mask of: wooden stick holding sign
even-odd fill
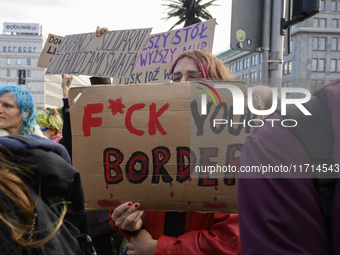
[[[233,104],[232,95],[227,88],[218,92],[223,104],[213,105],[210,99],[207,104],[208,110],[205,117],[200,112],[202,91],[196,88],[199,84],[180,83],[182,84],[140,85],[116,85],[75,88],[70,89],[70,102],[78,96],[77,101],[71,105],[71,112],[73,155],[73,164],[81,173],[85,194],[87,210],[112,209],[127,201],[140,202],[142,210],[161,210],[221,212],[237,213],[237,191],[236,172],[207,172],[202,166],[228,166],[237,169],[240,152],[246,136],[251,129],[243,126],[242,122],[254,117],[247,111],[241,116],[233,115]],[[236,123],[233,127],[228,126],[212,127],[211,117],[232,120]],[[233,81],[232,85],[237,86],[246,96],[246,84]],[[221,82],[205,81],[212,86]]]

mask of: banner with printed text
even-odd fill
[[[159,83],[168,82],[168,74],[174,60],[185,50],[199,49],[212,54],[214,35],[216,23],[216,19],[212,19],[205,22],[195,24],[191,26],[156,34],[150,35],[143,48],[138,60],[135,68],[129,78],[113,79],[113,84],[136,84]]]
[[[118,77],[120,78],[129,77],[135,66],[142,50],[151,32],[151,28],[145,29],[136,29],[124,30],[108,31],[103,35],[97,38],[96,33],[89,33],[70,35],[65,36],[61,43],[58,47],[47,69],[45,74],[63,74],[86,75],[98,77]]]

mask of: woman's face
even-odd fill
[[[11,135],[19,134],[23,123],[23,117],[20,109],[17,105],[15,96],[11,97],[12,93],[13,92],[8,92],[3,94],[2,94],[0,98],[0,129],[6,129]]]
[[[188,81],[187,78],[187,74],[189,74],[189,79],[191,76],[191,80],[197,79],[200,77],[199,70],[195,63],[191,58],[185,57],[183,59],[179,60],[177,64],[174,69],[173,74],[180,73],[182,77],[181,78],[180,80],[173,80],[176,82],[183,82]]]
[[[56,130],[54,129],[50,129],[39,124],[38,124],[42,132],[46,137],[50,139],[52,137],[56,135]]]

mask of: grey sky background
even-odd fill
[[[97,25],[102,27],[106,26],[111,30],[117,30],[137,28],[147,28],[152,27],[152,34],[168,31],[170,27],[179,20],[173,17],[167,21],[160,19],[166,17],[167,7],[162,5],[170,2],[162,0],[95,0],[31,0],[0,0],[0,14],[1,34],[3,31],[3,22],[32,23],[39,23],[42,27],[43,34],[46,36],[50,33],[57,35],[63,36],[71,34],[94,32]],[[222,52],[230,48],[230,30],[231,8],[231,0],[219,0],[215,3],[221,5],[209,7],[208,10],[216,20],[218,24],[215,29],[215,33],[213,49],[213,55]],[[179,25],[175,29],[181,28],[184,24]],[[205,4],[208,0],[202,2]]]

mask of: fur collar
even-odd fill
[[[45,137],[44,135],[41,131],[39,126],[37,125],[35,126],[35,130],[32,134],[42,137],[46,138],[47,139],[46,135]],[[0,136],[7,136],[11,134],[7,131],[8,130],[3,129],[0,129]]]

